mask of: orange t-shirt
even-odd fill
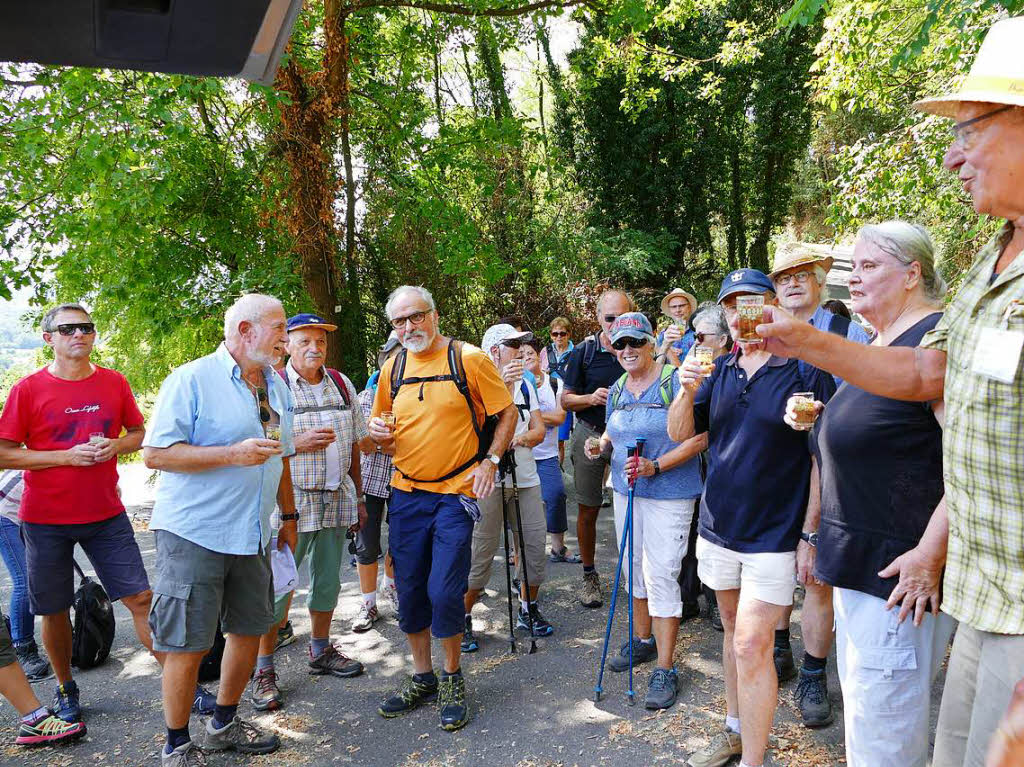
[[[392,410],[396,417],[393,487],[405,491],[417,489],[446,494],[460,493],[473,496],[471,475],[475,464],[456,476],[442,482],[418,482],[407,479],[401,472],[420,479],[438,479],[468,461],[477,453],[479,444],[466,401],[452,380],[403,384],[392,404],[390,390],[391,372],[396,359],[392,358],[382,368],[371,414],[377,417],[383,411]],[[465,343],[462,348],[462,362],[479,426],[483,423],[483,414],[494,415],[512,405],[512,398],[492,361],[481,349]],[[407,353],[404,378],[448,375],[447,342],[440,349],[423,354]]]

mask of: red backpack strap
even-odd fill
[[[351,403],[350,394],[339,371],[329,368],[327,368],[328,375],[338,388],[347,407],[351,407]]]

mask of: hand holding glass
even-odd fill
[[[763,320],[764,295],[743,295],[736,298],[736,310],[738,315],[739,341],[745,343],[755,343],[762,340],[756,333],[756,328]]]

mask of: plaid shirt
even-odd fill
[[[300,516],[297,525],[298,532],[312,532],[326,528],[348,527],[356,522],[358,514],[356,489],[350,474],[353,444],[369,434],[361,409],[347,406],[336,386],[325,371],[325,385],[322,390],[324,406],[319,405],[311,385],[294,372],[290,364],[285,368],[295,402],[294,431],[296,435],[303,431],[330,425],[334,429],[336,440],[324,450],[297,453],[292,457],[290,466],[296,509]],[[341,483],[337,490],[326,490],[326,450],[337,450],[339,455]],[[356,398],[355,388],[349,379],[342,374],[342,380],[349,393],[349,400],[354,403]],[[275,510],[272,523],[276,528],[280,526],[279,510]]]
[[[973,355],[984,327],[1024,333],[1024,257],[1018,257],[991,283],[994,267],[1010,234],[1006,227],[979,254],[939,324],[923,340],[921,346],[948,352],[945,381],[944,475],[949,523],[949,542],[944,582],[942,610],[978,630],[1011,635],[1024,635],[1024,376],[1019,359],[1012,385],[972,372]]]
[[[24,485],[23,470],[8,469],[0,472],[0,515],[17,524],[21,524],[18,515]]]
[[[380,451],[361,455],[361,473],[364,493],[380,498],[389,499],[391,494],[392,460],[390,456]],[[358,395],[359,401],[364,419],[369,419],[371,413],[375,390],[368,388]]]

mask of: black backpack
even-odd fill
[[[423,479],[411,477],[393,463],[394,468],[408,480],[425,483],[435,483],[442,482],[457,476],[473,465],[484,459],[493,441],[497,425],[499,419],[497,415],[485,416],[483,425],[478,423],[462,359],[463,342],[451,338],[447,349],[449,374],[425,377],[404,377],[407,355],[407,350],[403,348],[394,360],[390,376],[390,388],[392,408],[401,386],[409,384],[419,384],[418,400],[424,402],[424,385],[428,382],[440,382],[451,381],[465,399],[470,412],[470,419],[478,439],[478,452],[466,462],[441,477],[434,479]]]
[[[211,648],[203,658],[200,665],[198,675],[198,680],[200,683],[213,681],[219,679],[220,675],[222,660],[226,644],[225,638],[222,631],[222,627],[219,618],[218,621],[214,641]]]
[[[103,586],[85,575],[77,562],[73,558],[73,565],[81,580],[81,584],[75,593],[73,604],[74,614],[71,664],[81,669],[88,669],[102,664],[108,657],[115,635],[116,625],[111,602]]]

